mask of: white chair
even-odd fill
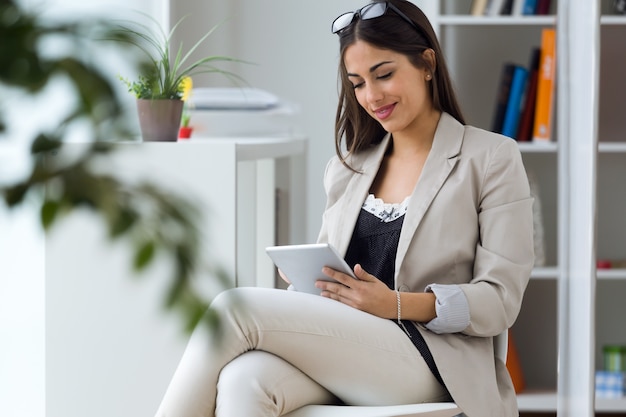
[[[461,409],[455,404],[451,402],[445,403],[426,403],[402,405],[382,406],[346,406],[324,405],[311,405],[305,406],[283,416],[284,417],[452,417],[462,413]],[[506,363],[508,344],[508,329],[494,338],[494,350],[495,356]]]

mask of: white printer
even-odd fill
[[[297,113],[295,106],[285,102],[269,92],[255,88],[194,88],[187,104],[190,117],[190,126],[194,128],[193,139],[217,137],[282,136],[291,136],[295,134],[295,125],[294,117]]]

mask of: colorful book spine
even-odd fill
[[[521,114],[521,106],[527,83],[528,74],[528,70],[521,66],[515,66],[504,118],[502,128],[502,134],[515,139]]]
[[[524,15],[523,10],[526,0],[514,0],[511,14],[514,16],[519,16]]]
[[[537,86],[541,49],[538,47],[534,47],[531,52],[531,56],[529,66],[529,72],[527,86],[521,115],[516,138],[519,141],[531,141],[533,133],[534,119],[536,100]]]
[[[537,4],[537,0],[525,0],[522,11],[523,16],[524,15],[534,15],[536,11]]]
[[[484,13],[485,15],[490,16],[499,16],[501,13],[502,7],[504,3],[504,0],[488,0]]]
[[[514,0],[504,0],[504,1],[501,7],[500,14],[503,15],[511,15],[513,11],[513,6]]]
[[[537,3],[535,13],[537,15],[546,15],[550,13],[551,4],[551,0],[537,0]]]
[[[470,14],[476,16],[480,16],[484,15],[488,0],[473,0],[470,12]]]
[[[516,65],[512,63],[508,62],[502,65],[500,78],[496,94],[496,100],[492,125],[492,131],[496,133],[501,133],[508,103],[508,99],[511,85]]]
[[[541,43],[541,53],[537,89],[533,135],[533,142],[547,142],[551,140],[555,88],[556,48],[556,30],[553,28],[545,28],[542,30]]]
[[[514,388],[516,395],[524,391],[526,386],[525,380],[520,358],[514,338],[512,330],[509,328],[508,335],[507,355],[506,366],[509,372]]]

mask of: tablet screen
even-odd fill
[[[288,245],[267,247],[266,251],[275,264],[289,280],[295,289],[300,292],[303,292],[320,295],[321,290],[315,287],[315,281],[319,280],[334,281],[334,280],[322,273],[322,267],[327,266],[347,274],[354,277],[353,271],[332,245],[325,243],[318,244]]]

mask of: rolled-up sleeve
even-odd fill
[[[470,311],[468,301],[464,293],[458,285],[452,285],[432,284],[427,286],[426,290],[435,294],[436,298],[435,308],[436,308],[437,317],[425,324],[425,327],[437,334],[461,332],[470,324]]]

